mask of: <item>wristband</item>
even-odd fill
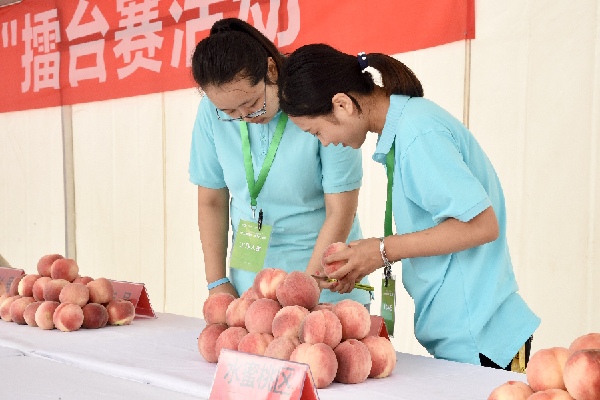
[[[214,288],[223,284],[228,283],[230,282],[229,278],[225,277],[210,283],[207,286],[208,290],[210,290]]]

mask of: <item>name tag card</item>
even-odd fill
[[[263,399],[276,400],[319,400],[318,393],[312,382],[309,365],[305,364],[282,360],[235,351],[227,349],[223,349],[220,354],[209,400],[220,400],[224,399],[233,400]]]
[[[110,280],[113,286],[115,299],[123,299],[131,301],[135,308],[135,318],[141,317],[144,318],[156,318],[156,315],[150,303],[148,294],[144,284]]]
[[[368,336],[379,336],[384,337],[389,340],[389,337],[386,324],[384,318],[379,316],[370,315],[371,323],[371,327]]]
[[[4,286],[0,288],[0,295],[4,294],[9,292],[11,285],[15,278],[25,275],[25,271],[21,269],[10,268],[0,267],[0,286]]]

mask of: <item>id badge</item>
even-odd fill
[[[392,275],[386,279],[385,274],[384,273],[382,281],[382,290],[381,311],[380,309],[381,316],[384,320],[389,336],[393,336],[394,332],[395,318],[395,305],[396,301],[395,294],[395,275]],[[387,279],[387,287],[386,285],[386,281]]]
[[[272,231],[272,226],[268,225],[263,225],[259,231],[257,223],[244,220],[240,220],[236,236],[235,242],[233,246],[230,263],[230,267],[233,268],[257,273],[262,271]]]

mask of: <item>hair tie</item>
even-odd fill
[[[366,54],[365,52],[359,52],[358,55],[358,61],[361,71],[364,71],[368,67],[368,63],[367,59]]]

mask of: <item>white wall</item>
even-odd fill
[[[510,247],[522,295],[543,320],[535,335],[534,348],[567,345],[577,335],[600,330],[599,296],[595,288],[600,286],[600,174],[598,164],[600,151],[600,4],[597,0],[517,1],[500,2],[485,1],[476,3],[476,39],[471,42],[469,125],[495,165],[507,197]],[[197,227],[196,190],[187,180],[190,134],[199,97],[195,88],[173,92],[72,106],[77,260],[82,274],[145,283],[155,310],[201,317],[202,304],[207,294]],[[40,110],[0,114],[0,254],[12,265],[33,274],[38,257],[51,252],[66,253],[63,169],[63,127],[60,107]],[[426,95],[463,120],[467,43],[459,42],[396,56],[413,69],[424,85]],[[365,236],[380,236],[382,231],[386,178],[381,165],[371,161],[374,137],[364,146],[364,177],[358,212]],[[426,354],[413,337],[411,300],[401,288],[398,294],[395,346],[398,351]],[[371,277],[374,286],[380,287],[380,272]],[[378,293],[371,310],[378,310]]]

